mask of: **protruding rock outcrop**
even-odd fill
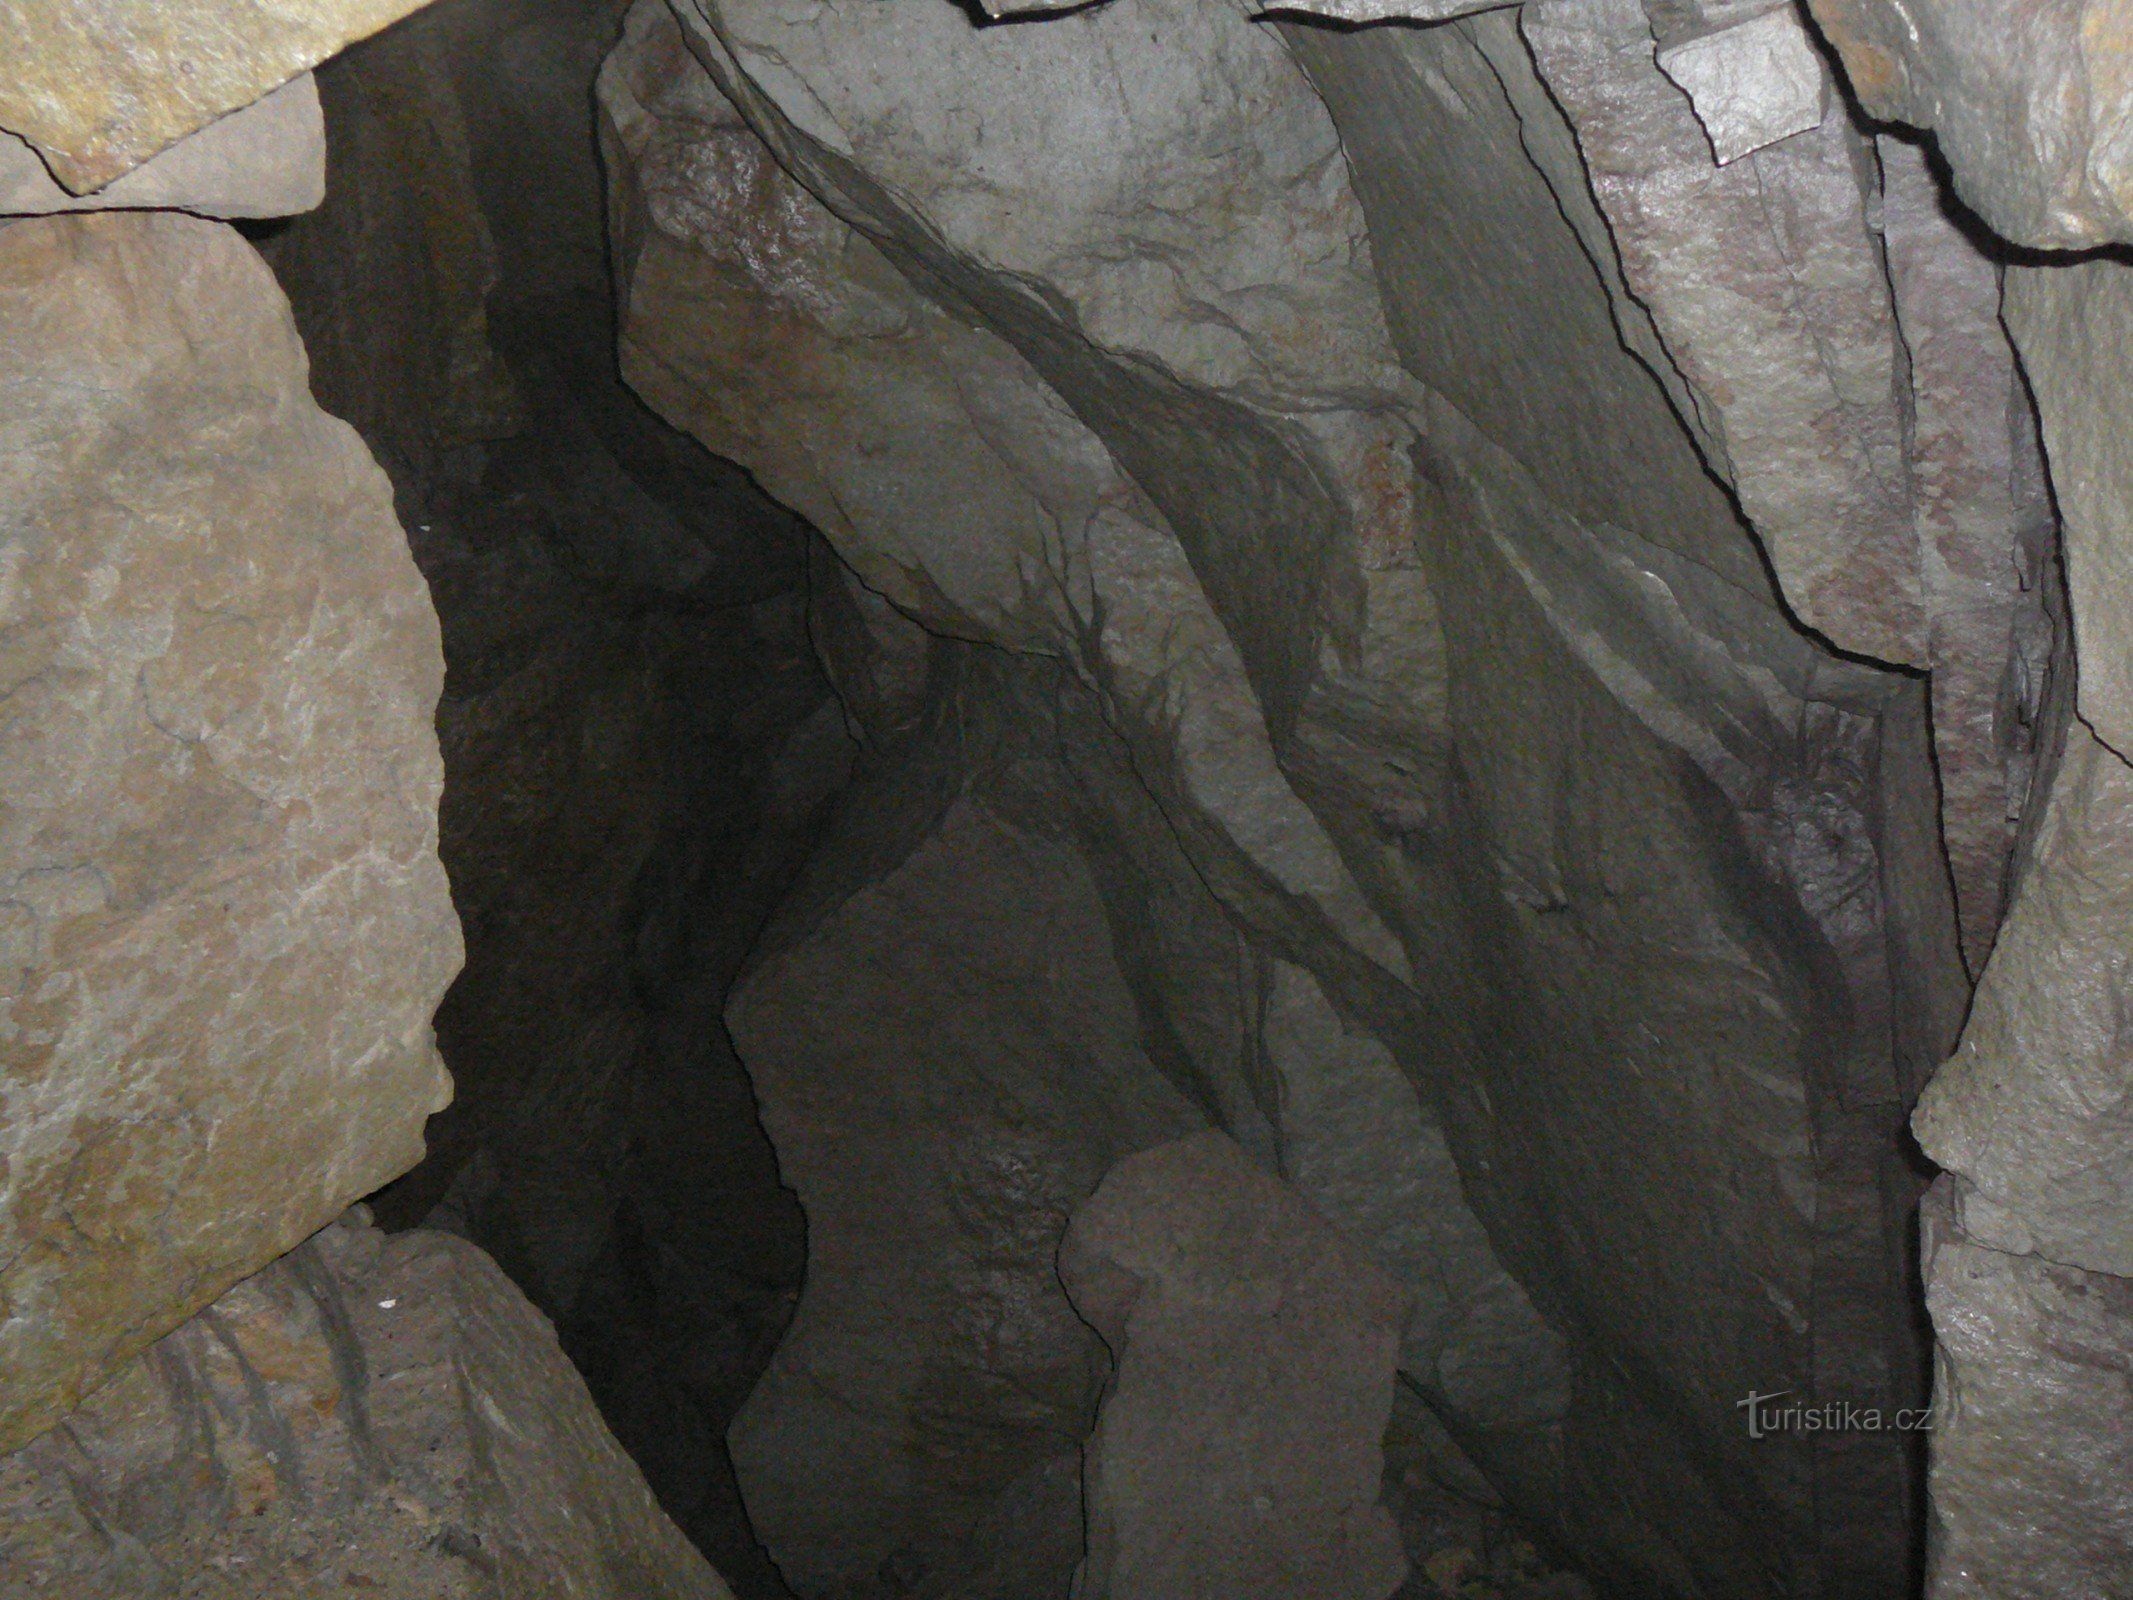
[[[0,228],[0,450],[0,628],[7,640],[0,764],[0,1399],[0,1447],[32,1438],[148,1343],[419,1158],[424,1119],[450,1096],[430,1018],[460,959],[459,935],[435,843],[440,766],[432,721],[442,674],[437,625],[379,470],[353,431],[315,406],[288,307],[259,256],[228,227],[177,215],[108,215],[23,220]]]

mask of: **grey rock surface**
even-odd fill
[[[546,1321],[486,1256],[461,1240],[422,1231],[385,1236],[358,1210],[228,1291],[134,1361],[52,1433],[0,1461],[0,1551],[10,1592],[82,1600],[122,1596],[255,1600],[360,1592],[392,1600],[730,1600],[730,1590],[666,1518],[604,1424]]]
[[[1069,1215],[1117,1158],[1201,1125],[1201,1115],[1142,1049],[1137,1000],[1113,947],[1112,910],[1071,833],[1072,801],[1034,760],[1011,747],[988,758],[981,728],[1038,707],[971,680],[948,702],[963,707],[964,733],[940,728],[889,783],[860,783],[728,1007],[728,1024],[754,1079],[785,1178],[807,1209],[810,1270],[791,1331],[733,1427],[732,1450],[756,1528],[789,1580],[804,1593],[859,1591],[885,1569],[918,1583],[972,1557],[971,1545],[1016,1519],[1002,1503],[1073,1460],[1102,1383],[1102,1350],[1061,1294],[1053,1263]],[[1062,1592],[1078,1552],[1076,1500],[1070,1491],[1009,1556],[1022,1592]]]
[[[1964,1233],[1984,1246],[2133,1278],[2133,1086],[2122,1037],[2133,869],[2123,845],[2133,813],[2133,771],[2077,721],[2071,725],[2026,867],[2024,882],[1956,1053],[1930,1084],[1912,1121],[1922,1146],[1949,1173],[1950,1203]]]
[[[1688,99],[1659,71],[1650,24],[1637,0],[1547,0],[1520,13],[1541,74],[1569,116],[1632,289],[1650,309],[1673,362],[1688,381],[1717,447],[1709,464],[1731,483],[1799,620],[1841,648],[1889,662],[1925,665],[1927,620],[1912,522],[1900,389],[1900,350],[1877,238],[1869,225],[1867,147],[1847,119],[1836,118],[1714,171],[1709,144]]]
[[[199,129],[108,185],[87,195],[73,195],[56,182],[31,146],[12,135],[0,134],[0,216],[105,209],[172,209],[228,219],[261,219],[311,211],[324,197],[326,177],[325,128],[314,77],[305,72],[249,105]]]
[[[436,617],[394,516],[389,484],[352,429],[317,409],[288,307],[259,256],[229,227],[180,215],[110,214],[18,220],[0,238],[0,554],[11,577],[0,602],[9,647],[0,788],[0,1289],[0,1445],[19,1446],[172,1326],[419,1159],[424,1119],[450,1097],[430,1019],[462,956],[459,931],[436,850],[440,768],[433,719],[442,673]]]
[[[1951,216],[1947,197],[1920,147],[1884,136],[1878,140],[1882,230],[1895,316],[1907,357],[1912,494],[1926,607],[1941,828],[1958,903],[1965,954],[1973,974],[1982,970],[2003,914],[2015,827],[2026,809],[2036,765],[2037,729],[2054,641],[2045,597],[2054,589],[2057,521],[2045,483],[2036,418],[1999,316],[2001,271]]]
[[[1251,1594],[1273,1600],[1386,1600],[1406,1573],[1391,1515],[1377,1502],[1404,1295],[1294,1192],[1256,1166],[1232,1140],[1212,1130],[1123,1159],[1075,1214],[1059,1250],[1059,1273],[1078,1312],[1103,1335],[1116,1363],[1084,1459],[1089,1551],[1074,1580],[1075,1600],[1183,1600],[1212,1593]]]
[[[2066,1265],[2032,1253],[2001,1251],[1969,1235],[1946,1179],[1928,1198],[1923,1225],[1923,1272],[1937,1332],[1928,1592],[1938,1600],[2043,1600],[2120,1593],[2133,1566],[2133,1278]]]
[[[2116,751],[2133,751],[2133,659],[2119,644],[2133,615],[2133,574],[2122,533],[2133,498],[2133,437],[2117,404],[2133,377],[2133,264],[2104,257],[2062,264],[2012,266],[2007,273],[2005,314],[2041,417],[2053,488],[2064,522],[2066,572],[2079,664],[2078,710],[2099,739]]]

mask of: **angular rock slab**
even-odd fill
[[[224,218],[270,218],[308,212],[324,199],[326,174],[325,126],[315,78],[306,72],[257,102],[204,127],[92,194],[73,195],[55,181],[34,149],[14,135],[0,135],[0,216],[111,209],[171,209]]]
[[[1965,202],[2006,238],[2034,247],[2078,249],[2133,238],[2133,140],[2126,131],[2133,109],[2133,10],[2120,0],[1808,0],[1809,10],[1842,60],[1854,91],[1870,117],[1933,130]]]
[[[1827,116],[1830,99],[1829,76],[1794,10],[1787,4],[1734,24],[1661,49],[1656,57],[1661,70],[1687,94],[1710,140],[1715,161],[1722,166],[1794,134],[1819,127]]]
[[[418,1231],[385,1237],[356,1213],[246,1280],[155,1345],[56,1431],[0,1463],[0,1549],[11,1592],[83,1600],[119,1595],[211,1594],[231,1600],[281,1600],[294,1594],[362,1594],[398,1600],[730,1600],[730,1591],[667,1518],[604,1424],[546,1321],[480,1250],[449,1235]]]
[[[352,430],[317,410],[288,308],[259,257],[228,227],[172,213],[26,219],[0,234],[0,866],[0,1448],[32,1438],[147,1343],[420,1158],[423,1120],[449,1096],[429,1021],[462,951],[435,837],[441,770],[432,718],[443,675],[437,622],[392,510],[390,486]]]
[[[1214,1594],[1258,1596],[1258,1600],[1381,1600],[1399,1587],[1406,1567],[1391,1516],[1377,1501],[1404,1295],[1295,1193],[1254,1165],[1226,1135],[1209,1131],[1122,1160],[1075,1217],[1060,1250],[1060,1274],[1077,1309],[1103,1336],[1118,1364],[1084,1456],[1089,1552],[1076,1577],[1075,1600],[1187,1600]]]
[[[77,195],[99,188],[226,113],[242,108],[344,48],[419,8],[423,0],[331,0],[294,6],[272,0],[0,0],[0,40],[6,40],[5,73],[0,78],[0,129],[15,134],[36,150],[60,184]]]
[[[1945,1184],[1927,1198],[1923,1227],[1925,1285],[1937,1332],[1937,1403],[1931,1437],[1932,1526],[1929,1533],[1928,1592],[1935,1600],[2050,1600],[2123,1594],[2133,1570],[2133,1280],[1988,1248],[1963,1232]]]

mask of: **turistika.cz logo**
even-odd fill
[[[1927,1431],[1931,1427],[1931,1408],[1885,1409],[1836,1400],[1812,1405],[1803,1403],[1779,1404],[1797,1392],[1789,1390],[1766,1394],[1752,1392],[1735,1406],[1746,1412],[1749,1438],[1757,1440],[1776,1434],[1810,1434],[1830,1432],[1871,1433]]]

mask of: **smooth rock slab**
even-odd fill
[[[324,199],[326,175],[325,125],[315,79],[307,72],[253,104],[199,130],[93,194],[75,196],[55,181],[33,148],[13,135],[0,135],[0,216],[109,209],[173,209],[222,218],[271,218],[310,211]]]
[[[354,432],[315,407],[288,308],[261,260],[229,227],[172,213],[27,219],[0,228],[0,850],[0,1449],[21,1445],[157,1336],[419,1159],[424,1120],[450,1092],[430,1037],[430,1016],[461,958],[459,933],[435,844],[441,770],[432,718],[443,674],[437,623],[393,512],[390,487]]]
[[[1254,1165],[1228,1136],[1208,1131],[1120,1161],[1075,1217],[1060,1250],[1060,1274],[1077,1309],[1103,1336],[1118,1364],[1084,1457],[1089,1552],[1075,1579],[1075,1600],[1194,1600],[1209,1595],[1251,1595],[1260,1600],[1380,1600],[1398,1588],[1406,1569],[1391,1515],[1377,1503],[1404,1295],[1293,1191]]]

